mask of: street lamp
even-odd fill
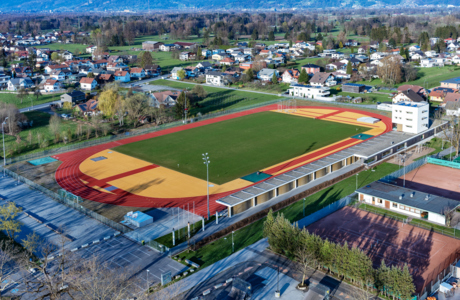
[[[210,162],[209,160],[208,153],[204,154],[202,154],[202,156],[205,166],[206,164],[207,174],[207,218],[209,221],[210,216],[209,203],[209,166]]]
[[[234,241],[233,237],[234,231],[232,231],[232,254],[234,251]]]
[[[148,279],[149,275],[149,271],[147,268],[147,293],[149,293],[149,283]]]
[[[3,176],[5,177],[6,158],[5,142],[4,139],[4,125],[6,125],[6,121],[8,118],[7,116],[4,121],[2,123],[2,130],[3,146],[3,155],[4,159],[3,168],[3,174],[4,172]]]
[[[357,173],[356,176],[356,189],[355,190],[359,189],[358,188],[358,177],[359,173]]]

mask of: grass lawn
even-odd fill
[[[86,49],[87,45],[81,44],[76,44],[70,43],[72,44],[58,43],[51,43],[53,44],[46,45],[42,45],[35,47],[38,48],[48,48],[51,50],[66,50],[71,52],[75,55],[78,55],[78,52],[85,53],[86,53]]]
[[[211,163],[209,167],[210,181],[218,184],[222,184],[292,158],[326,146],[366,130],[367,128],[295,116],[273,112],[262,112],[195,128],[124,145],[114,148],[116,151],[206,180],[206,170],[203,166],[201,154],[205,152],[209,153]]]
[[[47,149],[64,146],[64,143],[60,140],[58,144],[54,144],[54,136],[50,131],[48,126],[51,115],[40,111],[32,111],[23,113],[28,119],[33,121],[33,126],[30,128],[22,130],[19,134],[21,141],[19,146],[16,137],[9,135],[5,135],[5,145],[7,157],[12,157],[10,151],[14,149],[17,155],[23,155],[25,152],[30,153]],[[62,120],[60,128],[61,132],[68,130],[70,128],[73,133],[75,132],[77,126],[75,122]],[[41,135],[41,140],[48,140],[48,146],[45,148],[40,148],[38,144],[38,135]],[[30,145],[28,141],[29,131],[32,136],[32,142]],[[74,137],[71,142],[75,143],[77,142]],[[82,127],[86,133],[86,125]]]
[[[352,176],[334,185],[316,193],[308,197],[303,201],[299,201],[279,211],[288,219],[292,222],[294,222],[303,218],[303,208],[305,204],[305,215],[309,215],[326,206],[354,192],[356,185],[356,177]],[[196,251],[184,252],[178,256],[183,259],[189,259],[199,264],[203,267],[208,266],[230,255],[232,250],[231,239],[231,234],[226,238],[222,238],[201,248]],[[254,243],[263,238],[263,223],[266,219],[264,218],[238,230],[234,234],[235,252],[244,248]],[[398,169],[397,165],[387,163],[384,163],[374,168],[374,172],[371,170],[362,171],[358,177],[358,187],[362,187]]]
[[[364,101],[362,104],[367,104],[379,102],[387,102],[391,101],[390,95],[385,94],[371,93],[366,93],[362,94],[358,93],[352,93],[339,91],[335,90],[337,89],[331,88],[330,93],[331,91],[331,95],[351,96],[351,97],[355,98],[356,97],[362,97]]]
[[[429,68],[417,68],[418,72],[417,79],[413,81],[406,82],[402,82],[394,86],[397,87],[407,84],[412,85],[418,85],[424,87],[428,89],[433,87],[440,86],[440,81],[446,80],[460,76],[460,67],[454,66],[446,66],[441,68],[437,67]],[[370,82],[368,81],[364,81],[356,82],[368,85],[373,85],[386,86],[380,79],[374,79]]]
[[[60,98],[61,94],[44,94],[37,99],[32,93],[28,96],[24,97],[22,101],[18,98],[17,99],[17,94],[13,93],[0,93],[0,102],[11,103],[9,104],[14,104],[19,108],[23,108],[31,106],[33,101],[33,105],[36,105],[53,101],[61,99]]]
[[[195,115],[199,112],[202,114],[223,109],[232,109],[247,106],[281,98],[276,95],[269,95],[243,91],[239,91],[215,87],[203,86],[208,94],[206,98],[198,102],[196,107],[192,107],[190,111],[190,115]],[[183,89],[191,89],[196,85],[183,82],[166,80],[158,80],[150,82],[150,84],[155,85],[168,86],[172,88]]]

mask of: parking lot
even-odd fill
[[[76,252],[84,258],[88,258],[95,255],[103,262],[108,262],[108,267],[112,269],[118,269],[123,268],[123,272],[132,272],[138,279],[139,288],[145,290],[147,287],[147,276],[149,285],[152,285],[161,282],[161,274],[170,271],[172,276],[185,272],[189,268],[181,264],[151,248],[136,243],[122,236],[101,242],[92,246]]]

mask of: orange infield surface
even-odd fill
[[[460,254],[460,241],[449,237],[374,214],[349,207],[345,207],[340,210],[308,226],[307,230],[331,241],[342,244],[346,241],[350,247],[354,246],[364,251],[372,260],[375,268],[379,267],[383,258],[387,265],[395,265],[402,266],[407,263],[413,277],[417,293],[421,292],[440,272],[451,264]]]
[[[147,134],[53,156],[63,162],[56,172],[56,179],[59,185],[66,190],[85,199],[110,204],[135,207],[178,207],[195,206],[197,214],[206,215],[206,181],[111,150],[117,146],[176,132],[263,111],[277,111],[277,104],[263,107],[185,125]],[[382,134],[391,130],[391,119],[377,114],[350,109],[327,107],[304,106],[298,108],[290,114],[336,122],[357,125],[370,128],[364,134],[375,136]],[[343,140],[262,170],[265,174],[278,175],[286,172],[362,142],[364,140],[348,138]],[[220,185],[214,184],[210,189],[210,207],[211,213],[225,208],[215,202],[215,200],[257,183],[250,182],[242,179],[237,179]],[[358,122],[357,119],[364,116],[370,116],[383,120],[374,124]],[[103,156],[106,159],[98,161],[97,168],[91,159]]]

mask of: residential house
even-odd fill
[[[164,45],[160,45],[159,48],[160,51],[169,52],[175,50],[177,46],[174,44],[162,44]]]
[[[305,69],[306,73],[312,75],[310,74],[315,74],[320,72],[321,70],[320,66],[313,64],[306,64],[301,67],[301,69]]]
[[[47,92],[59,91],[61,89],[61,85],[59,81],[52,79],[47,79],[44,85],[44,90]]]
[[[409,90],[409,89],[415,92],[421,96],[422,97],[426,99],[427,94],[426,89],[420,86],[414,85],[402,85],[396,89],[398,90],[396,91],[400,92]]]
[[[253,67],[253,62],[243,62],[245,63],[240,63],[239,66],[240,69],[245,70],[252,69]],[[266,68],[266,65],[265,66]]]
[[[224,53],[217,53],[213,54],[211,58],[214,60],[219,61],[223,60],[224,58],[228,57],[228,54]]]
[[[287,69],[289,70],[285,70],[282,75],[282,82],[285,83],[298,83],[298,78],[300,74],[300,72],[296,69]]]
[[[94,90],[97,86],[98,85],[96,80],[97,79],[93,78],[84,77],[80,79],[80,87],[81,89],[91,91],[89,90]]]
[[[224,86],[227,82],[226,77],[229,76],[225,73],[216,71],[210,71],[206,73],[206,84],[209,84],[219,86]]]
[[[221,65],[231,66],[235,64],[235,61],[232,59],[228,57],[225,58],[220,61],[219,62],[220,65],[223,66]]]
[[[108,63],[107,66],[107,71],[129,71],[129,67],[125,64],[123,63],[118,62],[114,63]]]
[[[86,96],[85,93],[82,92],[77,90],[73,90],[72,92],[63,94],[60,98],[61,102],[61,106],[62,105],[66,102],[68,102],[72,104],[73,105],[81,102],[86,100]]]
[[[431,102],[442,103],[443,103],[445,98],[448,93],[458,93],[459,91],[458,89],[442,87],[437,87],[432,89],[428,96]]]
[[[31,68],[27,67],[16,67],[11,69],[12,73],[14,72],[16,75],[17,76],[24,77],[28,77],[32,76],[32,72]]]
[[[159,92],[151,93],[150,96],[151,99],[150,106],[157,107],[157,108],[163,105],[166,107],[171,107],[175,105],[176,101],[179,96],[181,92],[179,91],[161,91],[163,92]]]
[[[428,50],[430,51],[426,51],[423,53],[427,56],[426,57],[432,58],[437,56],[438,55],[436,51],[432,50]]]
[[[351,83],[346,83],[342,85],[342,90],[343,92],[356,93],[361,93],[365,91],[365,85],[361,84]]]
[[[107,67],[108,61],[105,59],[101,59],[99,60],[95,60],[97,61],[90,62],[90,66],[94,68],[105,68]]]
[[[96,81],[97,80],[99,85],[102,86],[108,83],[110,83],[114,81],[114,75],[112,74],[100,74],[100,75],[96,77]]]
[[[458,93],[447,93],[444,99],[443,103],[444,107],[447,103],[452,102],[459,102],[460,98],[460,94]]]
[[[195,60],[196,58],[196,53],[190,52],[181,52],[179,56],[179,59],[183,61],[191,60]]]
[[[86,53],[88,53],[92,54],[97,50],[97,46],[89,45],[91,46],[86,47]]]
[[[445,87],[449,88],[460,89],[460,77],[456,77],[454,78],[449,79],[442,81],[441,82],[441,87]]]
[[[341,62],[332,62],[334,63],[330,63],[325,66],[325,69],[330,71],[344,69],[346,66],[346,64]]]
[[[265,68],[261,70],[260,70],[257,75],[257,78],[263,81],[265,81],[267,82],[272,80],[274,73],[277,78],[279,77],[279,73],[278,70]]]
[[[159,76],[161,73],[161,67],[159,65],[153,64],[155,65],[146,65],[144,69],[145,69],[146,75],[151,76]]]
[[[420,51],[421,49],[419,45],[413,45],[408,48],[409,52],[411,52]]]
[[[184,69],[186,73],[186,77],[190,78],[197,77],[200,73],[200,69],[197,68],[192,66],[187,66],[189,67],[185,67]]]
[[[456,51],[460,48],[460,44],[458,42],[454,41],[454,42],[448,44],[447,47],[446,47],[448,51]]]
[[[448,116],[454,116],[459,117],[460,115],[460,102],[447,102],[444,108],[445,108],[446,114]]]
[[[114,72],[116,73],[112,74],[114,75],[114,79],[115,81],[124,82],[129,82],[131,79],[130,73],[127,71],[123,71],[119,70]]]
[[[426,100],[422,97],[416,92],[410,89],[408,89],[397,93],[392,99],[393,104],[394,103],[405,102],[423,102]]]
[[[50,74],[53,71],[57,70],[61,70],[61,71],[68,68],[68,66],[64,64],[60,64],[58,65],[49,65],[45,67],[45,72],[46,74]]]
[[[165,44],[164,43],[155,41],[146,41],[142,43],[142,49],[145,51],[151,51],[160,50],[160,47]]]
[[[11,76],[3,74],[4,73],[0,73],[0,89],[2,89],[2,90],[7,88],[8,86],[8,82],[11,78]]]
[[[93,99],[91,99],[86,102],[82,104],[77,105],[76,108],[77,111],[85,115],[85,116],[90,115],[96,115],[100,113],[99,109],[98,108],[98,101]]]
[[[141,79],[145,77],[146,77],[146,73],[144,69],[142,68],[131,68],[130,73],[130,77],[133,79]]]
[[[178,49],[193,49],[198,46],[197,45],[196,43],[179,42],[175,42],[176,47],[178,47]]]
[[[289,95],[294,96],[306,98],[313,98],[320,99],[324,97],[330,96],[330,92],[329,88],[320,86],[307,85],[301,84],[291,84],[290,88],[288,90]]]
[[[325,86],[332,86],[337,84],[337,82],[334,75],[329,73],[319,72],[317,74],[316,72],[310,80],[310,83],[311,85],[324,87]]]
[[[199,69],[204,70],[209,70],[213,68],[212,64],[211,63],[207,61],[204,61],[199,63],[195,66]]]
[[[8,82],[7,89],[10,91],[16,91],[22,88],[26,89],[31,88],[35,85],[34,84],[32,80],[30,78],[26,77],[24,78],[11,78]]]
[[[332,59],[340,59],[345,58],[345,55],[341,52],[334,52],[336,53],[332,53],[331,56]]]
[[[174,67],[171,72],[171,78],[174,79],[179,80],[181,79],[179,75],[178,74],[179,70],[180,71],[184,69],[180,67]]]
[[[124,61],[123,57],[116,55],[110,55],[107,59],[108,63],[124,63]]]
[[[389,53],[381,52],[375,52],[371,54],[370,57],[371,60],[380,60],[385,57],[389,55]]]

